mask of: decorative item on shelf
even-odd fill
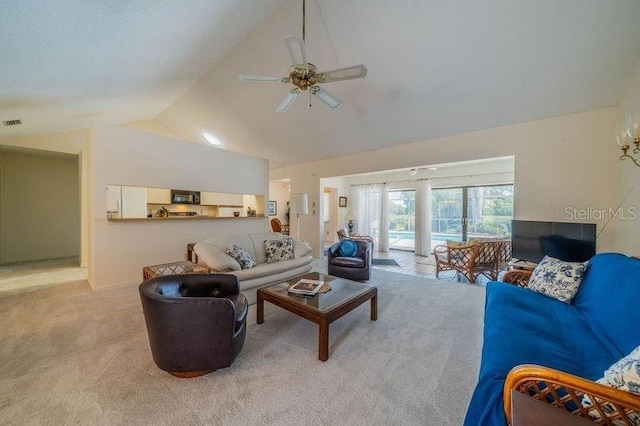
[[[277,214],[277,202],[275,201],[268,201],[268,215],[271,216],[276,216]]]
[[[631,159],[635,165],[640,167],[640,163],[639,160],[628,153],[631,148],[630,144],[633,143],[635,147],[633,149],[632,154],[640,154],[640,109],[635,111],[626,115],[616,131],[616,138],[617,142],[620,147],[622,154],[619,158],[624,161],[627,158]]]
[[[168,217],[169,215],[169,211],[163,206],[158,209],[158,210],[155,215],[157,217]]]
[[[248,207],[247,210],[247,217],[257,217],[256,210],[250,208],[252,207]]]
[[[240,212],[238,211],[234,211],[233,214],[234,217],[238,217],[240,216]]]
[[[348,222],[347,227],[348,225],[348,231],[350,234],[353,233],[354,229],[354,221],[356,217],[353,211],[351,210],[350,209],[345,217],[345,218]]]
[[[299,216],[300,214],[307,215],[308,213],[308,197],[306,193],[290,193],[290,212],[296,214],[297,230],[296,234],[296,238],[300,240],[299,228],[300,223]]]
[[[347,207],[347,197],[345,197],[341,196],[340,198],[339,196],[339,207]]]

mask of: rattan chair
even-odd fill
[[[357,241],[365,241],[370,243],[371,245],[371,249],[373,252],[374,246],[374,241],[372,237],[353,233],[349,233],[346,228],[344,228],[337,231],[337,234],[340,241],[346,238]]]
[[[486,241],[472,241],[467,244],[445,245],[439,245],[434,248],[434,254],[436,262],[436,277],[439,277],[439,272],[447,270],[454,270],[462,274],[471,283],[475,283],[477,279],[480,275],[484,275],[493,281],[497,280],[500,272],[506,269],[511,258],[511,242],[507,240],[490,240]]]
[[[274,233],[275,232],[279,232],[285,235],[289,235],[289,225],[283,225],[279,219],[277,218],[272,218],[270,222],[271,222],[271,227]]]
[[[600,384],[593,381],[550,368],[529,364],[525,364],[514,367],[509,373],[504,384],[503,402],[507,423],[511,425],[511,391],[514,390],[568,411],[576,415],[590,420],[600,424],[635,425],[640,417],[640,397],[631,393]],[[586,395],[588,400],[583,399]]]

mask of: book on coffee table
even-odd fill
[[[316,294],[322,287],[325,281],[305,279],[301,279],[295,284],[289,287],[288,292],[291,293],[311,296]]]

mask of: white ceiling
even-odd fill
[[[133,1],[68,1],[4,0],[0,21],[0,120],[22,118],[25,124],[17,129],[0,127],[0,143],[20,137],[87,127],[92,120],[126,122],[155,117],[188,140],[204,142],[202,131],[209,131],[222,139],[224,148],[269,158],[273,167],[332,157],[438,137],[615,105],[640,58],[640,0],[489,0],[475,1],[397,0],[307,0],[307,57],[322,70],[364,63],[370,71],[365,79],[323,85],[345,103],[333,112],[315,102],[308,112],[304,95],[285,113],[274,112],[291,85],[244,83],[235,79],[238,73],[286,75],[290,62],[284,44],[284,35],[301,33],[301,1],[276,0],[234,0],[163,2]]]

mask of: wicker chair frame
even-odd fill
[[[341,229],[336,232],[340,241],[346,238],[353,240],[366,241],[370,243],[371,244],[372,252],[374,248],[374,241],[372,237],[358,234],[345,232],[345,230]]]
[[[599,424],[637,425],[640,418],[640,396],[557,370],[532,364],[524,364],[515,367],[510,371],[505,381],[503,398],[504,408],[508,424],[511,424],[511,390],[515,390],[568,411],[573,414],[587,419]]]
[[[497,280],[500,272],[508,267],[508,263],[511,259],[511,241],[484,241],[482,242],[475,242],[467,245],[453,246],[438,245],[434,249],[434,254],[436,262],[436,277],[439,277],[439,272],[447,270],[455,270],[461,273],[471,283],[475,283],[477,279],[480,275],[484,275],[493,280]]]
[[[517,269],[508,271],[503,275],[502,280],[504,282],[516,285],[520,287],[527,288],[532,272],[533,271],[528,270],[524,270]]]

